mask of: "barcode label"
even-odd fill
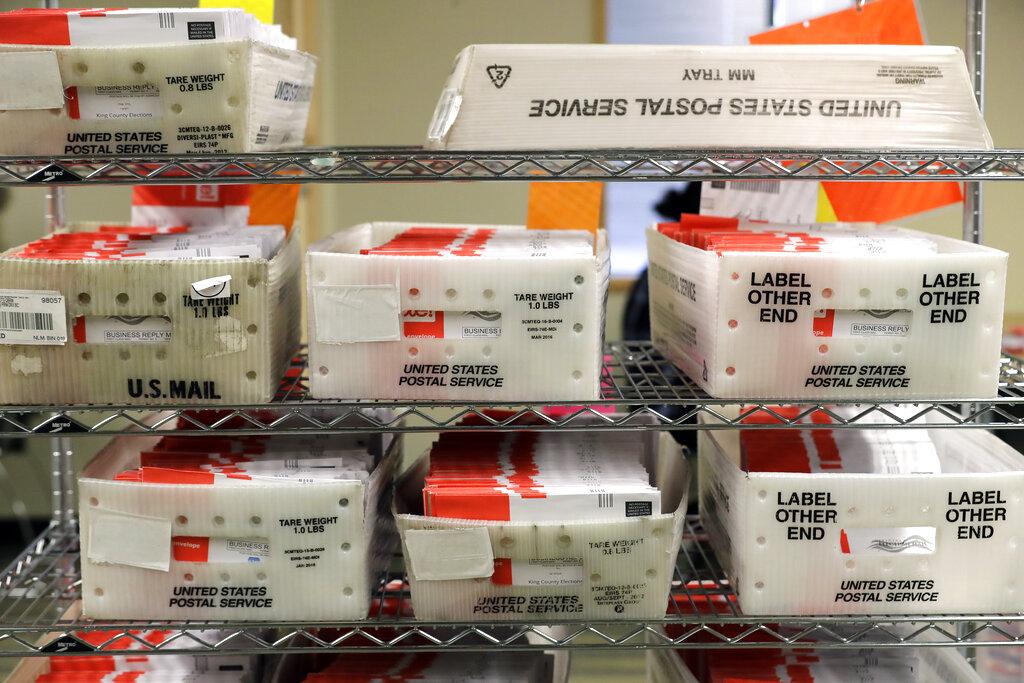
[[[164,29],[175,29],[175,16],[173,12],[160,12],[158,14],[159,28]]]
[[[15,345],[64,345],[67,341],[67,324],[64,298],[59,292],[51,291],[19,290],[0,290],[0,344]]]
[[[598,494],[598,509],[613,508],[613,494],[609,493]]]
[[[53,315],[50,313],[32,313],[13,311],[0,311],[0,330],[11,331],[40,330],[53,331]]]
[[[779,194],[781,190],[781,180],[754,180],[752,181],[736,181],[731,184],[732,189],[739,191],[754,192],[770,194]]]
[[[269,138],[270,126],[266,125],[261,125],[258,130],[255,142],[257,144],[266,144]]]

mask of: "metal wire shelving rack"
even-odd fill
[[[862,648],[866,647],[1024,645],[1024,632],[1013,627],[1024,622],[1024,615],[923,615],[869,617],[801,616],[748,617],[738,612],[733,591],[708,546],[698,520],[689,519],[676,568],[666,615],[663,620],[602,622],[595,621],[455,623],[416,621],[401,568],[381,575],[369,617],[364,621],[331,623],[172,621],[97,622],[76,616],[80,587],[76,536],[49,529],[0,576],[0,586],[9,597],[0,604],[0,657],[29,655],[162,652],[181,654],[354,651],[607,649],[740,647],[801,647]],[[138,633],[146,630],[170,630],[174,635],[159,643],[149,642]]]
[[[115,435],[150,433],[175,427],[179,434],[199,436],[212,433],[240,435],[298,433],[375,433],[384,431],[406,433],[446,431],[731,429],[760,417],[756,424],[744,424],[747,429],[779,429],[799,424],[806,429],[941,428],[949,427],[1024,429],[1024,359],[1004,357],[999,366],[1000,386],[997,398],[965,400],[919,400],[896,404],[857,400],[824,403],[804,400],[744,400],[712,398],[656,351],[649,342],[615,342],[606,346],[601,399],[586,404],[554,403],[358,400],[314,399],[308,396],[308,367],[305,352],[296,356],[271,404],[204,407],[175,404],[147,406],[132,405],[0,406],[0,437],[76,434]],[[820,411],[832,418],[830,423],[808,423],[806,417]],[[780,405],[800,407],[795,415],[778,411]],[[481,418],[463,425],[465,417]],[[736,415],[724,408],[740,408]]]
[[[756,617],[740,614],[728,581],[709,548],[697,518],[689,520],[665,619],[652,621],[529,623],[434,623],[415,620],[400,563],[379,581],[374,612],[364,621],[322,624],[283,622],[96,622],[76,616],[81,589],[70,435],[138,434],[173,425],[185,434],[273,434],[301,432],[428,432],[455,429],[466,414],[485,418],[479,429],[696,429],[733,429],[741,418],[761,413],[776,418],[758,428],[785,428],[816,410],[828,411],[836,422],[828,428],[927,427],[1024,428],[1024,361],[1008,357],[1001,362],[999,397],[962,401],[920,399],[900,406],[851,400],[843,411],[815,402],[718,400],[707,396],[655,352],[649,343],[620,343],[607,347],[601,400],[584,406],[554,403],[469,405],[446,402],[316,401],[307,396],[305,356],[299,355],[272,404],[198,409],[180,405],[140,406],[120,405],[0,406],[0,437],[52,435],[53,519],[50,527],[0,573],[0,657],[149,651],[204,654],[227,651],[261,653],[342,651],[424,650],[749,647],[861,647],[1024,645],[1024,614]],[[632,150],[455,152],[393,147],[308,149],[266,154],[113,158],[0,157],[0,186],[47,186],[47,221],[52,230],[64,225],[63,187],[108,184],[262,183],[324,183],[564,180],[645,181],[718,180],[965,181],[964,240],[982,241],[981,180],[1024,180],[1024,150]],[[979,102],[983,100],[984,0],[968,0],[968,60]],[[164,643],[154,645],[136,635],[145,628],[171,631]],[[772,406],[780,403],[800,406],[797,418],[781,415]],[[745,405],[738,419],[721,408]]]
[[[872,181],[883,180],[1008,180],[1024,178],[1024,152],[1017,150],[924,150],[912,152],[877,150],[865,151],[821,150],[628,150],[477,152],[430,151],[412,147],[385,148],[329,148],[281,152],[228,155],[174,155],[140,158],[0,157],[0,185],[15,186],[38,183],[73,184],[147,184],[284,182],[353,183],[366,182],[546,180],[661,181],[787,179]]]

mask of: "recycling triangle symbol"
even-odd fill
[[[511,73],[511,66],[507,65],[492,65],[487,68],[487,73],[494,86],[499,89],[503,87]]]

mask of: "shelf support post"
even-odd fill
[[[69,437],[52,437],[51,442],[51,493],[52,523],[63,531],[72,532],[75,520],[73,451]],[[47,232],[51,233],[64,227],[66,220],[65,215],[64,188],[60,186],[49,186],[45,196],[45,212]]]
[[[74,500],[74,482],[73,451],[69,437],[52,437],[51,442],[51,504],[52,514],[51,523],[62,531],[73,532],[75,519]],[[64,227],[66,222],[64,188],[60,186],[48,186],[45,197],[45,213],[47,232],[51,233]]]
[[[52,437],[51,442],[51,500],[52,516],[51,523],[63,531],[69,532],[73,531],[74,521],[74,490],[73,453],[70,441],[67,437]],[[47,232],[51,233],[64,227],[66,221],[65,214],[65,192],[63,186],[48,186],[45,197],[45,213]],[[59,0],[44,0],[44,8],[54,9],[59,7]]]
[[[75,519],[74,494],[73,451],[69,437],[52,437],[51,446],[52,515],[51,524],[64,532],[73,533]]]
[[[980,110],[984,112],[985,19],[986,0],[967,0],[967,11],[966,57],[975,96]],[[982,186],[979,181],[970,181],[965,183],[964,190],[965,194],[963,210],[963,240],[980,244],[983,240],[983,230],[982,223],[983,215]]]

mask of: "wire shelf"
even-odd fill
[[[1011,180],[1024,178],[1024,150],[929,150],[925,151],[775,150],[625,150],[478,152],[427,151],[417,147],[387,147],[379,148],[326,148],[267,153],[224,155],[165,155],[149,157],[0,157],[0,186],[30,183],[69,184],[185,184],[189,183],[445,181],[515,180],[619,180],[642,181],[759,179],[893,180]]]
[[[607,345],[603,370],[601,399],[584,405],[564,402],[527,403],[499,402],[333,400],[311,399],[308,394],[308,360],[304,351],[295,358],[273,402],[267,404],[201,407],[176,404],[152,406],[114,405],[0,406],[0,437],[64,434],[92,434],[113,435],[147,433],[174,427],[187,436],[214,432],[243,435],[309,432],[330,433],[435,432],[441,430],[656,430],[731,429],[748,417],[771,417],[771,422],[748,425],[744,428],[770,429],[792,427],[815,411],[823,411],[833,418],[833,424],[800,424],[801,428],[944,428],[953,427],[1024,428],[1024,360],[1004,357],[1000,366],[1000,388],[997,398],[965,400],[916,400],[898,405],[852,399],[826,402],[778,400],[713,399],[660,355],[649,342],[620,342]],[[798,405],[797,415],[779,413],[776,405]],[[736,418],[722,408],[743,406]],[[481,418],[468,425],[459,423],[469,415]],[[837,411],[836,406],[854,406],[853,410]]]
[[[516,622],[470,623],[422,622],[414,619],[408,588],[401,570],[386,573],[379,582],[370,615],[365,621],[330,622],[96,621],[75,616],[81,589],[77,536],[53,528],[42,534],[0,577],[0,656],[147,652],[176,654],[318,652],[322,651],[552,649],[760,647],[813,647],[844,648],[917,646],[1024,645],[1024,615],[898,616],[747,617],[738,612],[733,591],[708,546],[698,519],[689,518],[664,620],[604,622],[570,620],[553,623]],[[138,631],[167,630],[172,634],[160,643],[149,642]]]

